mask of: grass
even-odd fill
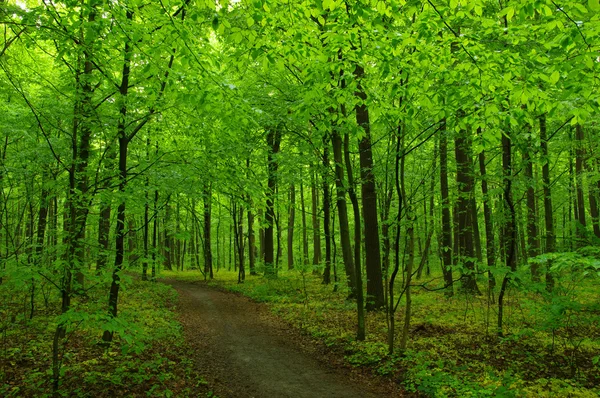
[[[206,396],[209,392],[205,382],[195,369],[182,336],[181,325],[177,322],[174,307],[177,301],[177,293],[172,287],[158,283],[142,282],[136,279],[124,277],[119,306],[119,314],[114,343],[108,348],[99,344],[100,336],[106,324],[106,310],[107,290],[104,285],[92,286],[85,297],[74,300],[72,310],[68,313],[70,324],[64,344],[61,348],[61,383],[57,396],[74,397],[85,397],[146,396],[165,397]],[[51,368],[52,339],[58,317],[58,296],[39,280],[37,286],[37,299],[38,307],[33,318],[29,319],[27,297],[29,288],[20,281],[6,278],[0,288],[0,300],[5,304],[0,309],[0,397],[52,397]]]
[[[497,306],[489,303],[486,297],[458,294],[448,299],[440,292],[432,292],[415,287],[413,291],[413,315],[408,350],[400,355],[387,355],[387,316],[382,312],[367,314],[367,339],[363,342],[355,341],[355,303],[346,300],[347,292],[344,286],[325,286],[318,275],[300,271],[282,271],[276,279],[248,275],[244,284],[237,284],[237,273],[220,270],[209,284],[248,296],[257,301],[267,303],[276,314],[345,355],[346,360],[353,365],[370,367],[374,372],[392,377],[409,391],[432,397],[494,396],[507,397],[527,396],[536,397],[597,397],[600,393],[600,303],[594,280],[563,275],[561,286],[551,295],[543,292],[543,286],[534,286],[529,282],[518,283],[526,277],[515,275],[518,284],[510,289],[506,298],[504,337],[498,337],[496,329]],[[203,279],[199,271],[163,272],[163,276],[191,281]],[[397,311],[398,325],[402,320],[402,302]],[[487,281],[482,279],[478,282],[483,287]]]

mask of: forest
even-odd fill
[[[375,396],[450,397],[598,397],[600,390],[600,128],[595,121],[600,111],[600,2],[591,0],[0,0],[0,397],[200,396],[211,397],[362,397]]]

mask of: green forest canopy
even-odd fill
[[[0,276],[29,299],[27,314],[33,317],[41,297],[35,286],[47,283],[61,311],[57,316],[53,353],[81,315],[75,302],[100,285],[107,296],[98,317],[106,344],[124,327],[118,320],[120,282],[125,269],[152,281],[161,270],[199,270],[198,277],[213,278],[218,270],[235,270],[239,284],[250,274],[271,278],[292,269],[339,287],[355,304],[357,340],[365,339],[364,311],[386,310],[389,352],[408,349],[410,338],[412,291],[432,290],[448,298],[457,293],[484,297],[493,309],[493,333],[504,337],[506,295],[525,294],[535,302],[562,306],[557,313],[587,311],[595,330],[590,336],[598,350],[598,290],[588,288],[600,275],[600,158],[597,119],[599,102],[600,28],[598,1],[509,0],[355,1],[196,0],[138,1],[0,1],[4,45],[0,49],[0,193]],[[51,377],[58,384],[60,367],[55,355]],[[395,320],[403,321],[398,341]],[[402,315],[395,314],[402,298]]]

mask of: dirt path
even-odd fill
[[[391,386],[369,378],[342,365],[340,360],[272,315],[264,304],[255,303],[244,297],[220,291],[200,283],[190,283],[170,280],[165,282],[175,287],[180,293],[180,302],[178,307],[186,338],[194,351],[192,355],[200,372],[205,375],[216,396],[242,398],[246,397],[267,398],[301,397],[314,398],[327,397],[356,398],[401,396]]]

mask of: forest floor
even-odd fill
[[[409,396],[398,388],[391,380],[374,376],[367,371],[351,367],[344,363],[343,357],[335,353],[325,345],[307,336],[273,314],[265,304],[255,302],[241,295],[223,291],[204,282],[190,282],[168,279],[163,281],[173,286],[179,293],[179,304],[177,309],[187,342],[193,351],[190,355],[196,363],[198,369],[217,397],[335,397],[354,398],[389,396]]]

